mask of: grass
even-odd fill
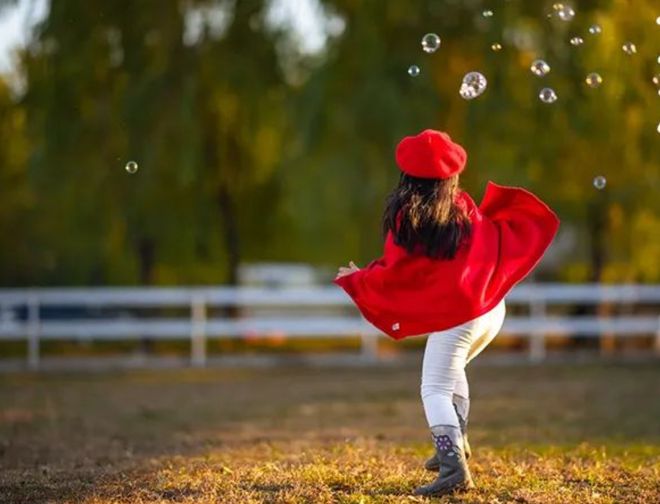
[[[95,374],[4,375],[0,383],[0,503],[152,503],[159,502],[230,503],[358,503],[433,502],[409,495],[414,487],[434,477],[420,468],[431,449],[418,394],[419,368],[406,366],[357,369],[303,368],[286,369],[142,371]],[[443,498],[442,502],[489,503],[660,503],[660,367],[652,364],[623,365],[605,364],[486,367],[477,363],[468,369],[472,398],[469,431],[474,453],[470,465],[478,488],[470,493]]]

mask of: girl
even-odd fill
[[[534,268],[555,236],[560,222],[554,212],[534,195],[520,188],[502,186],[489,182],[481,204],[477,206],[468,194],[459,188],[458,178],[465,166],[467,156],[464,149],[443,132],[426,130],[417,135],[404,138],[396,148],[396,161],[402,173],[399,184],[388,198],[383,220],[385,239],[384,256],[360,270],[353,262],[339,269],[335,282],[347,292],[366,319],[393,339],[428,334],[423,360],[421,391],[423,405],[436,453],[424,466],[439,473],[435,481],[415,490],[416,495],[442,495],[475,487],[466,462],[470,454],[466,431],[469,408],[469,392],[465,366],[488,345],[501,328],[505,313],[504,299],[508,292]]]

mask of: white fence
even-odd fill
[[[191,365],[204,366],[207,357],[206,340],[250,336],[283,335],[288,338],[305,337],[320,338],[361,337],[364,359],[377,359],[377,330],[361,318],[344,293],[334,286],[299,289],[213,288],[204,287],[176,288],[70,288],[0,289],[0,341],[20,340],[27,341],[27,364],[32,369],[39,369],[40,342],[48,340],[138,340],[144,338],[159,340],[190,340]],[[649,335],[655,338],[655,351],[660,352],[660,285],[600,285],[524,284],[515,288],[507,298],[508,305],[526,305],[528,314],[507,317],[502,333],[530,338],[529,359],[536,362],[544,359],[546,352],[545,335],[616,337]],[[617,308],[614,315],[562,316],[548,314],[549,305],[586,306],[606,306]],[[137,309],[161,309],[166,308],[185,308],[188,316],[162,318],[145,316]],[[230,318],[209,315],[210,309],[236,307],[242,315]],[[78,317],[48,315],[48,310],[81,309]],[[646,306],[641,314],[632,314],[633,307]],[[123,316],[116,314],[117,309],[128,310]]]

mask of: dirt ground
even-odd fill
[[[166,502],[233,503],[353,503],[432,502],[410,496],[412,488],[434,477],[420,466],[432,451],[419,398],[419,369],[415,365],[356,368],[284,368],[145,371],[63,374],[11,374],[0,376],[0,503],[147,503]],[[494,503],[660,503],[660,364],[613,364],[481,366],[476,361],[468,369],[472,399],[469,429],[474,455],[469,461],[477,487],[473,492],[444,498],[443,502]]]

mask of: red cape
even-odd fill
[[[505,297],[515,284],[522,280],[536,266],[558,230],[559,220],[554,212],[532,193],[520,188],[502,186],[489,182],[481,204],[477,206],[469,195],[463,191],[458,197],[459,204],[465,205],[472,223],[472,234],[452,260],[432,259],[420,254],[411,254],[394,243],[392,233],[388,233],[384,246],[384,255],[357,272],[334,280],[350,296],[365,318],[384,333],[395,339],[438,331],[462,324],[491,310]]]

